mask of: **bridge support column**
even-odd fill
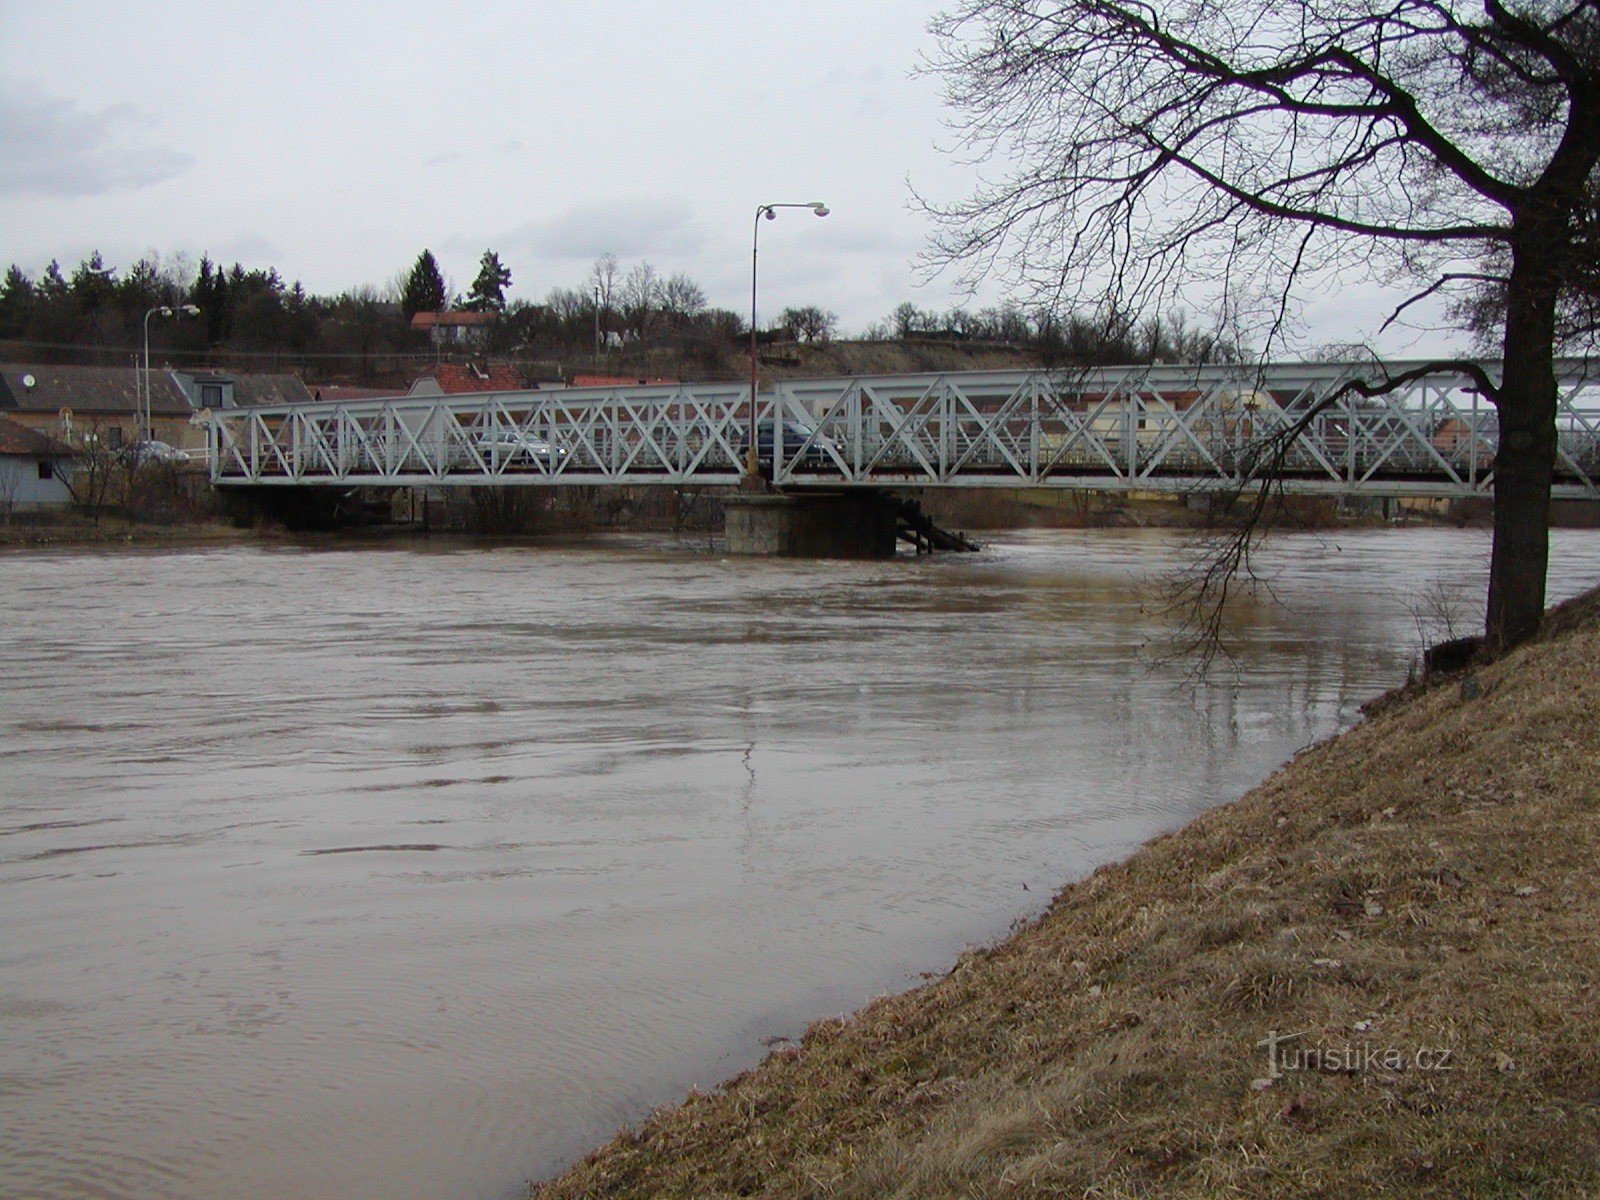
[[[725,530],[729,554],[776,557],[874,559],[891,558],[895,556],[897,519],[894,503],[874,491],[816,494],[734,494],[724,498]]]

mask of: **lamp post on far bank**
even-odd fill
[[[809,208],[818,218],[828,216],[830,210],[821,202],[783,203],[759,205],[755,211],[752,244],[751,324],[750,333],[750,386],[748,406],[749,422],[745,478],[746,486],[755,487],[759,476],[757,414],[757,276],[759,231],[761,219],[774,220],[778,208]],[[773,442],[776,447],[779,430],[775,424]]]
[[[161,305],[150,308],[143,316],[143,366],[141,375],[143,395],[142,411],[138,414],[141,424],[137,441],[143,442],[151,440],[153,421],[153,395],[150,376],[149,320],[151,316],[159,314],[167,319],[180,314],[197,317],[201,311],[195,304],[185,304],[177,307]]]

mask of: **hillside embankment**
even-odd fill
[[[1046,912],[994,947],[970,952],[939,980],[812,1027],[801,1041],[719,1088],[654,1114],[532,1194],[542,1200],[582,1197],[1302,1197],[1600,1197],[1600,590],[1552,612],[1541,640],[1422,693],[1391,697],[1355,729],[1304,752],[1256,790],[1061,891]]]

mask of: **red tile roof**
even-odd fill
[[[436,327],[466,327],[485,326],[493,324],[499,314],[490,312],[468,311],[452,311],[448,312],[416,312],[411,319],[411,329],[424,330]]]
[[[422,375],[422,379],[432,378],[443,393],[449,395],[482,392],[524,390],[521,378],[509,367],[503,364],[494,364],[484,367],[468,364],[445,363]]]
[[[677,379],[665,377],[624,376],[592,374],[578,374],[573,376],[570,385],[575,388],[590,387],[607,387],[653,385],[669,385],[679,383]]]

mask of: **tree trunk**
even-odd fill
[[[1498,399],[1499,439],[1494,472],[1494,530],[1485,633],[1490,645],[1501,650],[1525,641],[1538,631],[1545,604],[1550,496],[1557,446],[1556,412],[1557,396],[1553,350],[1557,290],[1554,265],[1559,243],[1554,239],[1530,236],[1515,243],[1508,287],[1502,382]]]

